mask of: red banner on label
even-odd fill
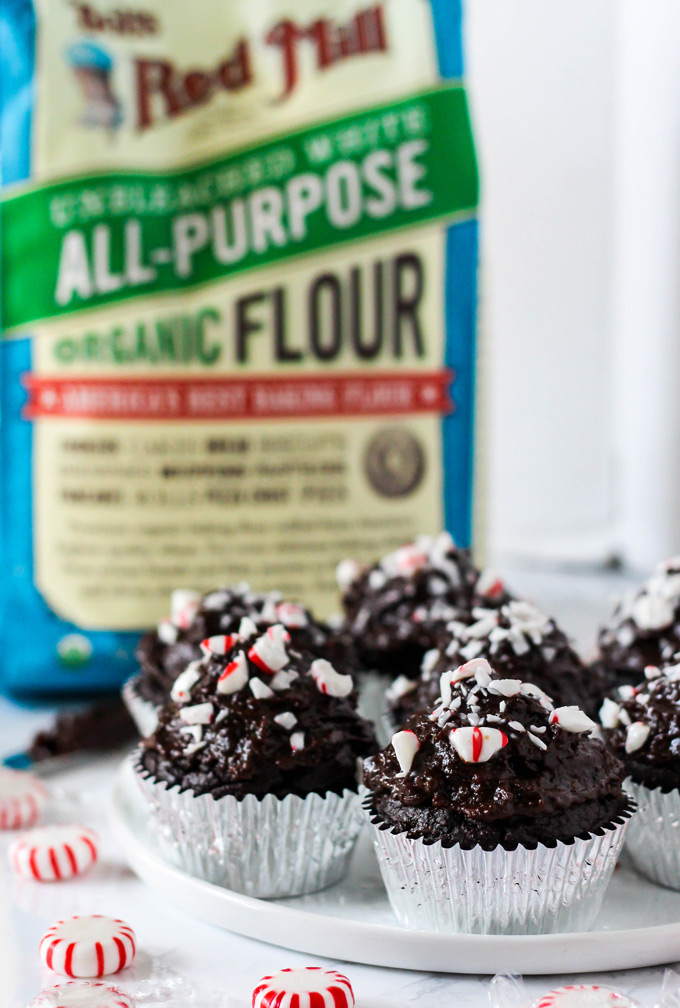
[[[134,420],[232,420],[387,415],[414,413],[450,413],[455,409],[449,393],[454,372],[445,369],[430,372],[351,373],[328,375],[297,375],[284,378],[268,376],[164,379],[127,378],[23,376],[29,395],[24,414],[27,419],[47,418]]]

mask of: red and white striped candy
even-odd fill
[[[635,1008],[637,1002],[611,988],[594,985],[569,985],[550,991],[536,1002],[533,1008]]]
[[[87,978],[97,978],[120,971],[133,962],[136,953],[135,936],[131,928],[121,920],[99,915],[73,917],[56,923],[45,934],[41,940],[39,949],[41,961],[49,968],[70,977]]]
[[[288,665],[289,657],[286,650],[286,645],[290,640],[290,636],[284,627],[280,624],[275,624],[267,629],[265,633],[255,641],[248,652],[248,657],[260,670],[269,674],[273,674]]]
[[[220,655],[225,655],[238,639],[238,635],[217,635],[212,637],[204,639],[200,644],[200,648],[205,657],[211,654]]]
[[[291,602],[281,602],[276,607],[276,612],[278,620],[285,626],[290,629],[298,629],[308,625],[308,619],[304,608],[297,603]]]
[[[116,987],[102,982],[93,982],[85,980],[67,981],[66,983],[42,990],[29,1004],[27,1008],[133,1008],[133,1003],[129,997]]]
[[[351,984],[347,977],[334,970],[327,971],[318,966],[292,969],[284,969],[262,978],[254,990],[252,998],[252,1008],[353,1008],[355,1000]]]
[[[34,825],[38,820],[48,800],[48,792],[41,782],[31,774],[0,767],[0,830],[26,829]]]
[[[85,827],[76,825],[53,825],[32,830],[16,839],[12,844],[9,852],[10,862],[14,871],[25,878],[46,882],[65,880],[84,873],[96,862],[98,855],[98,837],[93,831]]]
[[[464,762],[485,762],[508,743],[508,739],[504,732],[497,729],[484,727],[464,727],[453,729],[450,733],[450,743]]]
[[[239,651],[234,659],[226,665],[225,669],[218,679],[216,687],[217,692],[221,694],[231,694],[239,691],[247,684],[249,676],[248,671],[248,664],[245,655],[243,651]]]

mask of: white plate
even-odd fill
[[[623,865],[617,869],[595,929],[592,933],[531,936],[447,935],[406,930],[397,924],[385,895],[368,834],[362,835],[349,875],[343,882],[321,893],[277,901],[258,900],[200,881],[172,867],[157,853],[149,837],[147,808],[134,779],[130,764],[126,760],[117,777],[112,808],[113,828],[133,870],[148,884],[190,914],[228,930],[283,947],[325,957],[379,966],[449,973],[493,974],[499,972],[538,974],[607,971],[667,963],[680,960],[680,894],[651,884]]]

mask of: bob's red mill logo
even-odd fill
[[[137,104],[137,129],[144,130],[161,121],[174,118],[206,102],[219,91],[239,92],[254,80],[250,41],[242,38],[216,65],[203,69],[180,69],[168,60],[136,58],[135,65]],[[265,34],[264,43],[280,53],[282,88],[276,100],[283,101],[293,93],[300,79],[302,47],[310,47],[315,68],[321,72],[351,57],[387,50],[383,5],[377,4],[357,13],[348,21],[342,23],[324,17],[305,25],[292,20],[281,20]]]

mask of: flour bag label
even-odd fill
[[[337,607],[334,565],[347,554],[368,561],[419,534],[448,528],[461,546],[471,541],[478,176],[462,74],[459,0],[141,0],[140,5],[100,0],[13,0],[3,16],[1,265],[2,499],[2,683],[7,689],[63,691],[114,687],[134,668],[133,649],[139,632],[165,616],[173,587],[203,589],[245,580],[258,590],[275,588],[326,615]]]

